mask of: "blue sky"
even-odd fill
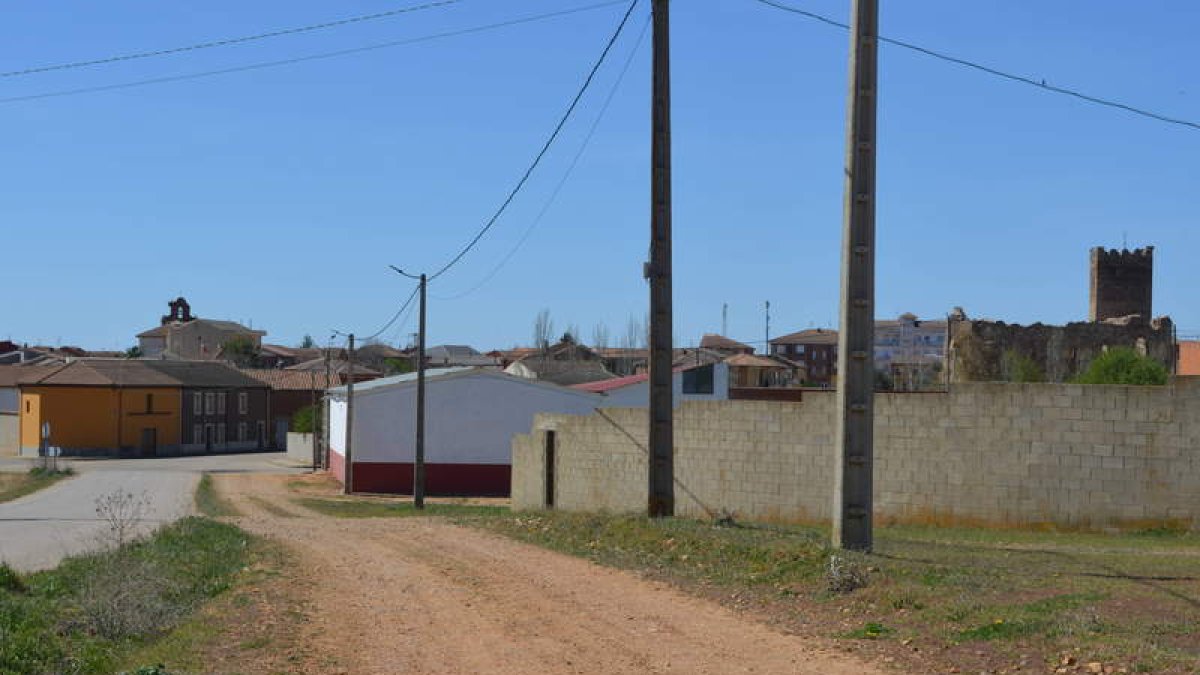
[[[0,104],[5,161],[0,166],[0,339],[102,348],[127,347],[182,292],[198,315],[252,322],[275,342],[293,344],[307,333],[324,342],[334,327],[369,335],[385,323],[412,286],[386,268],[437,269],[480,227],[521,174],[572,96],[624,10],[611,6],[550,20],[320,61],[168,84]],[[960,304],[973,316],[1058,323],[1087,318],[1087,250],[1094,245],[1156,245],[1155,312],[1172,315],[1184,333],[1200,333],[1200,303],[1195,302],[1200,132],[1057,96],[889,46],[881,51],[877,315],[886,318],[907,311],[934,318]],[[721,304],[728,303],[732,337],[761,340],[765,299],[772,305],[772,334],[837,323],[847,40],[845,32],[746,0],[678,0],[672,4],[676,331],[680,344],[721,328]],[[529,341],[537,310],[549,308],[558,329],[606,323],[615,343],[630,317],[644,315],[648,294],[640,269],[648,248],[649,35],[569,181],[526,242],[487,284],[462,298],[511,250],[559,183],[645,23],[649,2],[645,1],[545,163],[482,244],[430,289],[430,341],[502,348]],[[1200,72],[1192,66],[1200,6],[1190,0],[1130,4],[1113,1],[969,2],[884,2],[880,32],[988,65],[1187,119],[1200,120]],[[0,29],[0,71],[183,45],[381,11],[416,3],[366,1],[69,3],[9,2]],[[467,0],[450,7],[218,49],[0,80],[0,99],[224,68],[425,35],[588,4],[586,0]],[[844,21],[849,2],[786,0]],[[382,337],[402,341],[416,323],[411,316]]]

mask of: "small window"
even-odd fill
[[[31,413],[31,402],[28,400],[26,400],[25,412],[28,413],[26,414]]]
[[[192,397],[193,401],[193,413],[196,417],[203,414],[202,395],[200,392],[194,392]]]
[[[154,410],[153,405],[153,393],[147,393],[145,397],[145,412],[148,414],[153,413]]]
[[[199,424],[193,424],[193,444],[204,444],[204,432],[203,425]],[[196,400],[199,400],[199,394],[196,395]]]
[[[205,414],[210,415],[215,414],[215,397],[213,393],[209,392],[204,394],[205,400]]]
[[[238,392],[238,413],[244,415],[248,413],[249,404],[247,392]]]
[[[712,394],[714,391],[714,370],[712,365],[709,365],[687,370],[682,373],[682,394]]]
[[[246,422],[241,422],[238,424],[237,437],[237,442],[245,442],[247,438],[248,427]]]
[[[226,411],[226,392],[218,392],[217,395],[217,410],[218,414],[224,414]]]

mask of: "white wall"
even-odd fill
[[[15,413],[19,412],[19,399],[20,401],[19,389],[15,387],[5,387],[0,389],[0,412],[8,412]]]
[[[676,408],[684,401],[728,400],[729,376],[729,369],[726,363],[715,363],[713,394],[683,394],[682,388],[683,372],[673,372],[673,403]],[[648,381],[644,381],[606,392],[599,407],[629,407],[644,408],[648,406],[649,386]]]
[[[601,401],[597,395],[528,382],[514,377],[480,374],[429,380],[426,386],[426,462],[437,463],[508,465],[511,461],[511,440],[514,435],[528,432],[536,414],[552,412],[581,415],[592,413]],[[403,385],[355,392],[355,404],[353,445],[355,462],[413,462],[415,454],[415,385]],[[342,450],[344,435],[345,401],[332,402],[330,428],[335,440],[331,441],[331,449]]]
[[[346,401],[331,398],[328,403],[329,407],[329,437],[327,441],[329,451],[344,456],[346,424]],[[356,404],[362,400],[356,397]],[[360,456],[354,459],[359,460]]]

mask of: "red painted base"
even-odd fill
[[[511,469],[509,465],[459,464],[426,464],[426,494],[430,496],[510,496]],[[355,462],[353,471],[354,491],[359,492],[397,494],[412,494],[413,480],[413,463],[365,463]]]

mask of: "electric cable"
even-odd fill
[[[615,5],[622,4],[625,0],[611,0],[602,2],[467,28],[363,46],[308,55],[304,56],[249,64],[220,69],[137,80],[127,82],[55,91],[37,94],[0,98],[0,104],[5,104],[125,89],[167,83],[191,80],[289,65],[438,40],[497,29],[554,18]]]
[[[1001,78],[1035,87],[1047,91],[1079,99],[1094,104],[1121,110],[1155,120],[1200,131],[1200,123],[1184,119],[1175,118],[1113,100],[1097,97],[1075,90],[1050,84],[1045,81],[1014,74],[897,39],[878,35],[878,41],[913,51],[938,59],[973,69]],[[754,0],[761,4],[803,16],[829,25],[848,30],[849,25],[814,12],[804,10],[773,0]]]
[[[489,282],[517,253],[540,223],[555,202],[560,192],[571,176],[589,145],[636,56],[647,32],[650,22],[648,17],[623,67],[608,94],[590,128],[563,175],[540,210],[515,244],[491,271],[472,287],[460,293],[448,296],[433,296],[440,300],[456,300],[472,294]]]
[[[567,109],[544,144],[522,176],[495,212],[473,238],[453,258],[434,273],[427,278],[431,281],[435,280],[457,264],[475,246],[497,221],[525,184],[557,138],[591,84],[596,74],[622,32],[639,0],[632,0],[623,17]]]
[[[455,4],[463,0],[442,0],[371,14],[357,16],[321,23],[272,31],[253,35],[217,40],[172,48],[124,54],[89,60],[72,62],[0,72],[0,78],[18,77],[32,74],[86,67],[175,54],[232,45],[359,23]]]

